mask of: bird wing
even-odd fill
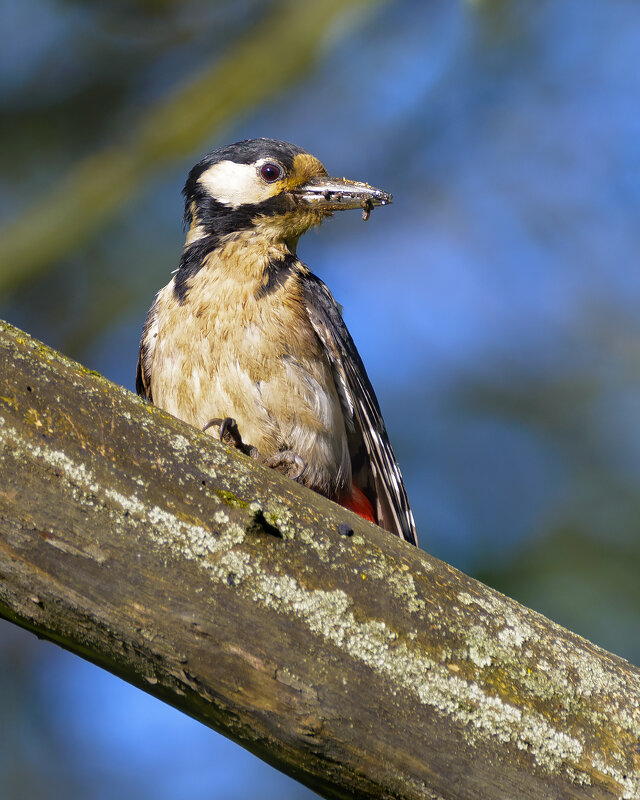
[[[332,366],[334,378],[347,424],[354,482],[373,502],[379,524],[388,531],[417,546],[417,535],[414,521],[400,470],[390,444],[378,402],[360,357],[341,315],[339,307],[326,285],[312,273],[306,273],[303,283],[306,308],[311,323],[323,346]]]
[[[151,401],[151,393],[149,383],[149,377],[144,367],[145,354],[143,346],[141,344],[139,351],[136,373],[136,380],[135,385],[137,394],[146,399]]]
[[[140,344],[136,375],[136,393],[153,403],[151,388],[151,364],[157,336],[157,295],[146,317]]]

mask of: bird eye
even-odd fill
[[[260,168],[260,175],[265,182],[269,183],[273,183],[282,177],[284,170],[279,164],[272,162],[265,162]]]

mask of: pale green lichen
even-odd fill
[[[381,620],[358,620],[352,610],[352,601],[343,590],[305,589],[291,576],[266,573],[259,559],[251,561],[226,552],[215,569],[217,578],[226,578],[230,567],[239,579],[245,581],[243,588],[256,603],[304,621],[312,633],[339,647],[354,658],[391,679],[393,684],[415,694],[418,701],[465,725],[469,731],[471,740],[491,737],[530,753],[541,768],[551,771],[563,764],[580,783],[586,783],[584,770],[579,767],[584,754],[584,744],[578,736],[559,729],[540,712],[525,705],[519,707],[495,694],[488,694],[483,684],[453,674],[446,664],[427,657],[414,643],[416,637],[400,636]],[[517,659],[517,645],[534,636],[532,630],[510,618],[509,625],[502,628],[503,634],[492,641],[480,624],[467,633],[469,645],[466,657],[477,666],[485,667],[503,658]],[[602,761],[599,770],[617,781],[623,788],[622,798],[632,798],[639,787],[637,779]],[[501,606],[502,619],[508,616],[506,607]],[[494,612],[502,604],[493,603]]]
[[[188,439],[183,435],[174,433],[170,438],[170,443],[176,454],[186,456],[192,448],[192,446]]]
[[[258,570],[252,592],[255,601],[281,613],[291,613],[299,619],[304,619],[312,633],[320,635],[366,665],[386,675],[398,686],[415,694],[421,703],[437,708],[440,712],[463,723],[479,736],[488,734],[504,742],[513,741],[518,746],[529,751],[549,768],[554,768],[563,761],[576,762],[582,754],[582,745],[577,739],[555,729],[539,714],[530,710],[522,710],[496,697],[489,697],[477,684],[452,675],[445,666],[425,656],[405,642],[397,643],[398,634],[380,620],[358,621],[353,613],[349,596],[343,591],[305,590],[290,576],[265,575]]]
[[[223,534],[214,537],[207,527],[180,518],[168,510],[157,505],[149,506],[135,494],[128,494],[107,486],[102,487],[87,464],[74,462],[65,452],[36,445],[24,444],[16,428],[5,428],[5,435],[12,439],[14,455],[39,460],[59,472],[70,485],[77,500],[86,505],[94,505],[93,496],[101,497],[135,518],[145,518],[150,524],[147,533],[156,544],[164,546],[175,546],[179,543],[180,552],[187,558],[200,559],[217,553],[243,541],[246,532],[239,526],[229,524],[229,517],[222,511],[215,512],[214,519],[223,529]],[[52,546],[61,546],[57,539],[48,539]]]
[[[411,613],[424,614],[426,610],[426,604],[423,598],[420,597],[416,589],[414,577],[409,572],[400,572],[396,571],[390,573],[387,578],[388,583],[394,594],[402,600],[405,608]]]
[[[565,768],[568,775],[571,779],[573,783],[582,786],[590,786],[592,783],[590,776],[584,772],[580,770],[576,770],[569,766],[566,766]]]
[[[292,516],[290,508],[281,503],[272,501],[264,506],[259,506],[258,510],[262,512],[266,521],[277,529],[284,539],[293,539],[296,533],[296,529],[292,522]]]
[[[511,652],[515,649],[521,647],[525,640],[523,632],[509,625],[506,625],[497,632],[497,637],[498,641],[503,648]]]
[[[479,625],[472,625],[469,629],[469,642],[466,647],[467,652],[466,654],[469,660],[479,667],[490,666],[495,655],[491,652],[492,648],[487,647],[486,633],[486,629]]]
[[[466,605],[475,604],[482,608],[490,614],[494,614],[498,611],[502,611],[502,604],[496,603],[492,597],[482,597],[463,591],[458,593],[458,600]]]

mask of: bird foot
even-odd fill
[[[269,457],[262,456],[254,446],[244,443],[242,439],[235,419],[227,417],[223,419],[217,418],[209,420],[203,428],[203,433],[212,427],[218,427],[220,441],[259,461],[268,467],[273,469],[290,478],[296,480],[300,477],[306,466],[304,461],[298,454],[291,450],[280,451]]]
[[[306,466],[304,461],[298,454],[291,450],[285,450],[276,453],[269,457],[264,457],[258,456],[258,459],[265,465],[296,481],[302,474]]]
[[[217,418],[209,420],[202,429],[205,433],[210,427],[218,427],[220,441],[229,446],[232,446],[244,454],[254,458],[258,456],[257,450],[254,446],[244,443],[242,439],[235,418],[227,417],[223,419]]]

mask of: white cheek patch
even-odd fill
[[[240,164],[226,160],[213,165],[204,172],[198,180],[205,188],[211,196],[221,203],[236,208],[244,204],[260,203],[275,194],[277,190],[277,184],[266,185],[260,180],[255,164]]]

